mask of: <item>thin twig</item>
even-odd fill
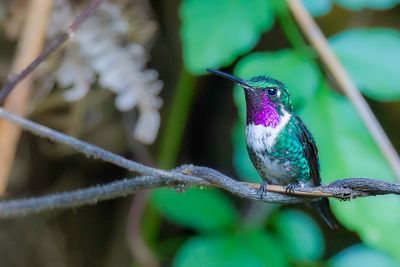
[[[110,183],[79,190],[32,198],[4,201],[0,201],[0,217],[1,219],[25,216],[58,209],[74,208],[86,205],[92,205],[102,201],[125,196],[136,192],[140,190],[166,186],[178,187],[180,191],[191,186],[200,186],[217,187],[222,188],[233,194],[247,199],[271,203],[278,203],[282,204],[299,203],[312,200],[324,196],[329,196],[345,200],[350,200],[358,197],[362,197],[386,194],[400,194],[400,183],[392,183],[380,180],[361,178],[351,178],[338,180],[330,184],[324,186],[300,188],[288,194],[285,186],[269,186],[267,193],[261,195],[258,190],[260,185],[256,184],[242,183],[224,175],[215,170],[205,167],[201,167],[190,165],[185,165],[177,169],[170,171],[170,177],[162,177],[144,176],[115,181]],[[178,175],[182,175],[179,179],[175,179]],[[186,175],[182,173],[189,173],[191,176]],[[282,193],[276,193],[272,191],[278,191]]]
[[[10,81],[3,86],[0,91],[0,104],[4,104],[4,101],[14,88],[19,83],[27,77],[32,71],[36,69],[38,65],[42,63],[50,54],[54,52],[70,39],[72,35],[87,18],[90,17],[97,8],[104,0],[92,0],[73,21],[66,31],[62,33],[46,46],[40,54],[24,69],[18,74],[12,77]]]
[[[142,189],[164,186],[168,181],[158,178],[144,176],[133,179],[126,179],[113,182],[107,184],[74,191],[33,198],[5,201],[0,202],[0,218],[9,218],[16,217],[58,209],[78,207],[84,205],[92,205],[98,203],[98,202],[128,195]]]
[[[105,161],[133,172],[146,173],[149,175],[157,175],[161,174],[157,170],[132,161],[101,148],[87,143],[67,135],[31,121],[22,117],[17,116],[8,112],[1,108],[0,109],[0,117],[5,119],[38,136],[56,142],[64,144],[88,157],[91,157]]]
[[[287,0],[290,9],[303,32],[320,57],[325,66],[341,89],[351,102],[384,156],[389,164],[395,176],[400,180],[400,159],[392,144],[370,108],[350,77],[342,66],[330,47],[326,39],[316,23],[308,12],[304,7],[300,0]]]

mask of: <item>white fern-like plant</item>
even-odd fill
[[[139,116],[132,135],[142,143],[149,144],[153,143],[157,136],[160,123],[159,109],[162,104],[162,99],[158,96],[164,84],[158,78],[158,71],[146,68],[148,56],[143,46],[137,43],[129,43],[121,46],[121,40],[129,34],[129,25],[122,15],[119,5],[105,1],[92,17],[82,25],[73,38],[58,69],[54,72],[54,77],[59,86],[68,89],[63,96],[68,101],[75,101],[86,95],[93,83],[97,81],[100,86],[111,91],[116,94],[115,103],[116,108],[121,111],[127,111],[137,107]],[[55,7],[49,35],[64,29],[70,19],[75,15],[68,1],[59,0]]]

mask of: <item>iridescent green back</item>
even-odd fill
[[[293,169],[298,173],[295,174],[298,179],[311,185],[316,185],[320,184],[319,169],[319,163],[317,153],[317,151],[308,151],[313,149],[312,144],[315,148],[315,142],[308,130],[301,127],[304,126],[297,116],[293,114],[287,125],[277,137],[272,156],[289,160],[291,164],[297,167]],[[313,167],[317,169],[314,172],[313,177],[311,177]],[[315,157],[307,155],[310,155],[314,153]],[[307,139],[304,138],[308,134]]]

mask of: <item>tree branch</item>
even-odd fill
[[[330,47],[328,42],[321,31],[318,26],[303,5],[300,0],[287,0],[290,9],[295,19],[312,46],[316,51],[329,72],[332,76],[343,92],[347,96],[378,146],[391,168],[397,179],[400,179],[400,159],[395,149],[374,114],[350,77],[343,67]]]
[[[265,202],[286,204],[304,202],[323,197],[332,197],[344,200],[349,200],[354,198],[387,194],[400,194],[400,184],[388,182],[382,180],[362,178],[350,178],[338,180],[330,184],[317,187],[311,187],[299,188],[290,193],[286,192],[286,186],[269,185],[267,189],[268,193],[261,195],[258,190],[260,185],[237,181],[211,168],[189,165],[185,165],[170,171],[149,167],[122,157],[105,150],[26,119],[10,113],[0,107],[0,118],[3,118],[40,137],[64,144],[87,156],[100,159],[141,175],[139,177],[117,181],[102,185],[79,190],[40,197],[17,200],[7,200],[0,202],[0,218],[10,218],[43,212],[56,209],[69,208],[92,204],[102,201],[131,194],[137,191],[157,187],[172,186],[184,191],[185,187],[196,186],[218,187],[237,196],[248,199]]]
[[[306,202],[321,197],[333,197],[344,200],[349,200],[358,197],[372,196],[386,194],[400,194],[400,184],[396,183],[392,183],[381,180],[362,178],[355,178],[341,179],[327,185],[316,187],[303,188],[297,189],[289,195],[286,191],[286,187],[273,185],[268,186],[268,193],[261,195],[258,190],[259,184],[239,182],[213,169],[190,165],[184,165],[176,169],[169,171],[170,177],[161,176],[157,177],[151,176],[142,176],[111,182],[107,184],[95,186],[79,190],[38,197],[16,200],[0,201],[0,219],[20,217],[58,209],[73,208],[79,207],[85,205],[92,205],[102,201],[125,196],[141,190],[165,186],[174,187],[181,191],[189,187],[196,186],[218,187],[243,198],[264,202],[286,204]]]
[[[92,0],[73,21],[66,31],[62,33],[46,46],[40,54],[24,69],[18,74],[14,76],[1,88],[0,93],[0,104],[4,104],[4,101],[14,88],[31,73],[51,54],[54,52],[70,39],[73,34],[86,19],[92,15],[97,8],[104,0]]]

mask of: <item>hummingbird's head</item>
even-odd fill
[[[217,70],[208,69],[207,71],[231,80],[241,86],[245,92],[247,112],[247,124],[263,125],[267,127],[276,127],[279,123],[284,115],[293,111],[292,101],[288,91],[284,84],[276,80],[266,76],[258,76],[247,79],[241,79]]]

